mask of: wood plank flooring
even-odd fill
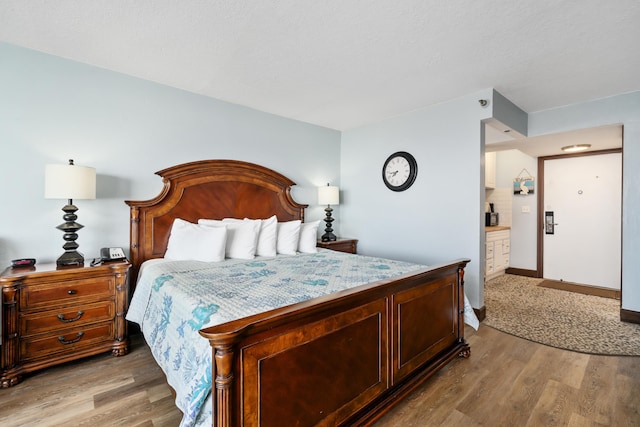
[[[561,350],[522,340],[481,324],[478,333],[467,327],[465,332],[472,349],[471,358],[456,360],[416,390],[407,399],[377,422],[376,427],[479,426],[640,426],[640,357],[595,356]],[[0,426],[177,426],[181,418],[164,378],[140,336],[133,337],[131,354],[118,358],[105,354],[47,369],[27,376],[23,382],[12,388],[0,390]]]

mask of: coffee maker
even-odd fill
[[[497,226],[499,223],[499,214],[496,212],[494,212],[494,204],[492,203],[486,203],[485,208],[485,226]]]

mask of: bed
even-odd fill
[[[175,249],[176,223],[197,224],[199,220],[266,219],[275,217],[279,227],[304,222],[304,205],[295,202],[290,193],[293,181],[264,166],[233,160],[207,160],[183,164],[157,172],[165,184],[159,195],[151,200],[126,202],[130,207],[132,281],[133,297],[127,318],[138,324],[176,396],[176,403],[184,415],[181,425],[252,426],[370,425],[410,392],[456,357],[470,357],[470,348],[464,339],[464,269],[469,260],[463,259],[430,267],[321,249],[292,254],[260,255],[251,259],[234,257],[217,262],[164,257]],[[238,304],[250,306],[250,311],[237,311]]]

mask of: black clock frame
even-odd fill
[[[415,159],[410,153],[403,151],[399,151],[390,155],[387,159],[383,165],[382,170],[382,179],[385,184],[390,190],[398,192],[406,190],[413,185],[416,179],[418,170],[417,163]],[[386,168],[389,162],[396,157],[402,157],[406,159],[409,164],[410,168],[409,177],[406,182],[399,186],[394,186],[388,182],[385,173]]]

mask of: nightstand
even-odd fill
[[[337,238],[337,240],[335,241],[322,242],[321,240],[318,240],[317,247],[325,248],[331,250],[355,254],[357,253],[357,239],[341,238]]]
[[[82,267],[69,267],[59,268],[54,264],[44,264],[21,268],[7,268],[0,276],[0,288],[2,292],[2,338],[0,350],[0,387],[5,388],[15,385],[20,381],[23,374],[65,362],[109,351],[116,357],[128,353],[127,323],[125,319],[129,299],[128,276],[130,265],[126,260],[90,267],[88,262]]]

